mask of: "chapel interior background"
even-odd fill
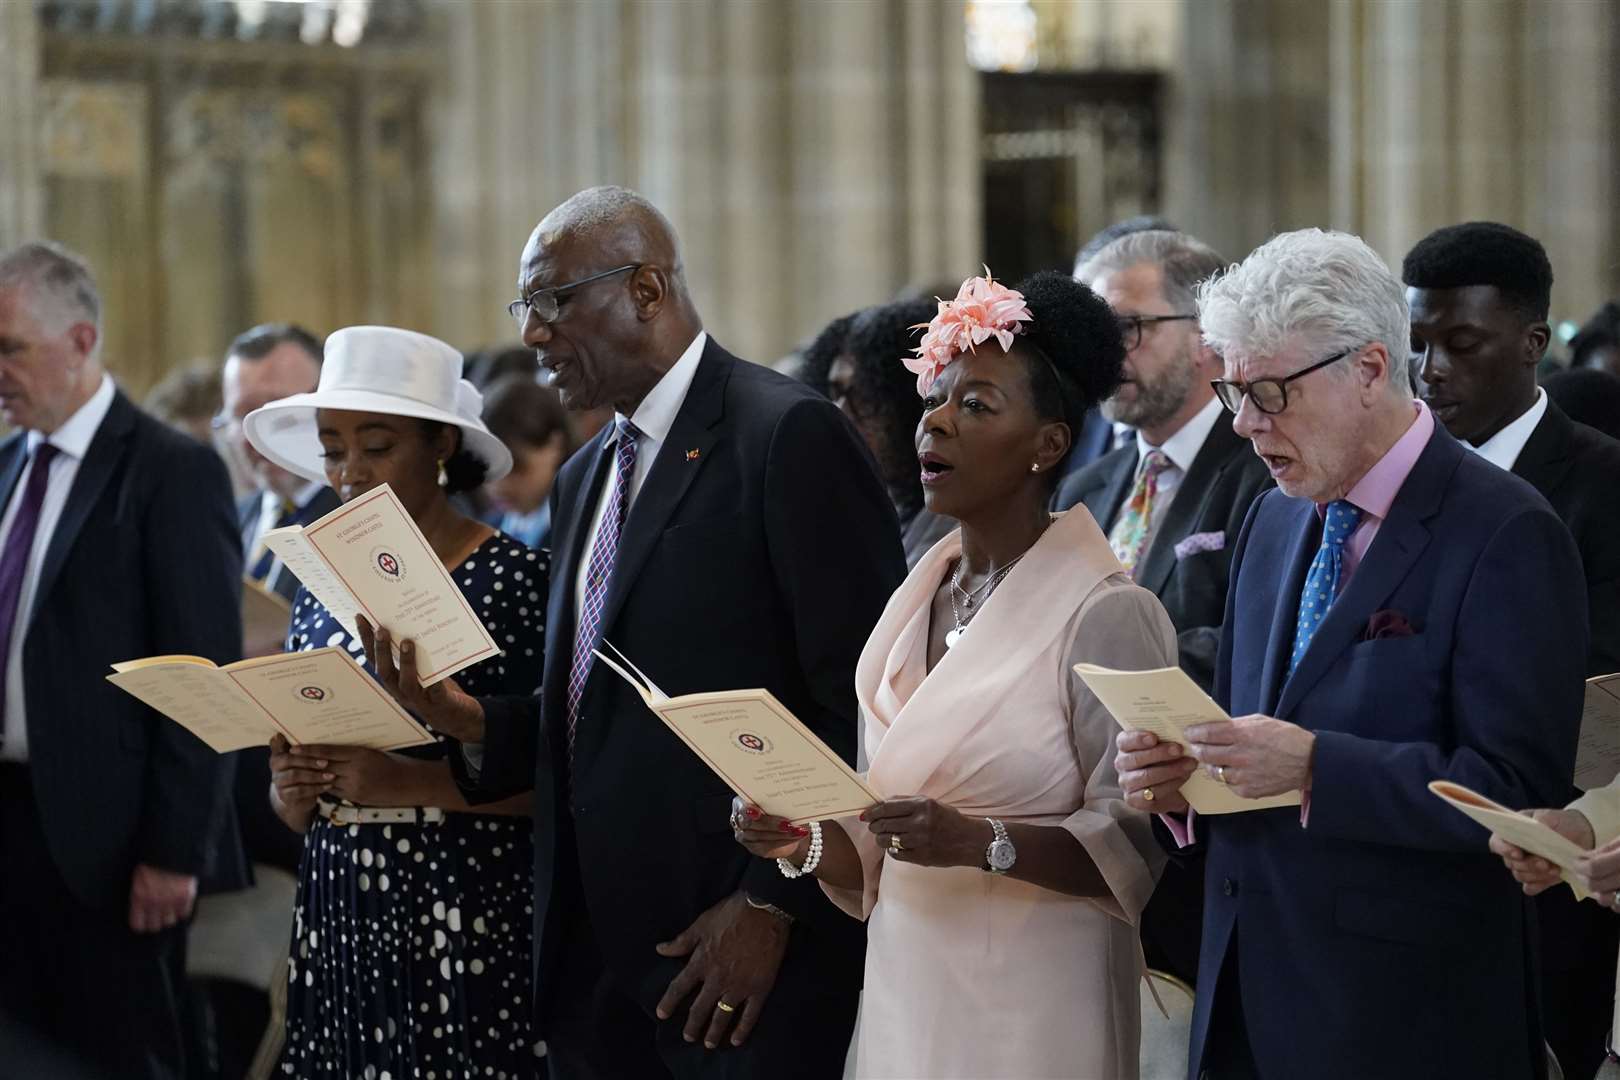
[[[137,396],[173,367],[217,358],[236,331],[265,320],[295,320],[320,331],[370,321],[427,330],[467,350],[508,341],[517,254],[538,216],[577,188],[607,181],[637,187],[667,211],[683,237],[689,275],[712,332],[741,356],[772,363],[834,316],[909,288],[936,292],[988,263],[1000,279],[1070,263],[1077,245],[1099,227],[1130,214],[1160,212],[1236,259],[1274,232],[1315,223],[1359,232],[1392,261],[1433,226],[1485,216],[1517,225],[1545,242],[1557,271],[1554,319],[1578,322],[1620,289],[1620,140],[1620,4],[1577,0],[15,0],[0,12],[0,246],[47,234],[89,256],[107,298],[108,367]]]

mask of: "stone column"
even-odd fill
[[[33,3],[4,3],[0,5],[0,55],[6,58],[0,69],[0,249],[40,235],[44,228],[44,205],[40,155],[37,98],[40,76],[40,30]]]
[[[1179,62],[1173,70],[1167,120],[1165,212],[1173,220],[1235,260],[1277,231],[1323,222],[1330,212],[1329,97],[1327,82],[1330,9],[1320,4],[1299,4],[1283,0],[1199,0],[1184,4]]]

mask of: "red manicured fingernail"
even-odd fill
[[[782,832],[790,834],[797,834],[797,827],[788,822],[783,821],[779,827]]]
[[[746,816],[750,819],[757,819],[762,816],[762,812],[758,807],[752,806],[748,806],[745,810]]]
[[[803,827],[793,826],[792,829],[793,835],[801,838],[810,835],[809,830]]]

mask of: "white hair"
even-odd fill
[[[1410,319],[1402,285],[1381,257],[1357,236],[1312,228],[1279,234],[1251,253],[1243,262],[1204,283],[1198,290],[1198,309],[1204,341],[1222,357],[1242,359],[1274,355],[1299,342],[1325,356],[1340,350],[1353,351],[1380,342],[1390,355],[1389,378],[1392,393],[1405,399],[1412,396],[1407,359],[1410,353]]]
[[[89,322],[95,327],[97,336],[92,358],[99,356],[102,334],[102,303],[92,272],[84,259],[60,244],[49,241],[34,241],[21,244],[0,253],[0,288],[26,287],[29,293],[30,312],[53,333],[63,333],[76,322]]]

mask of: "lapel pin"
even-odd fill
[[[699,460],[701,456],[701,450],[697,448],[693,448],[686,452],[686,460],[690,462]]]

